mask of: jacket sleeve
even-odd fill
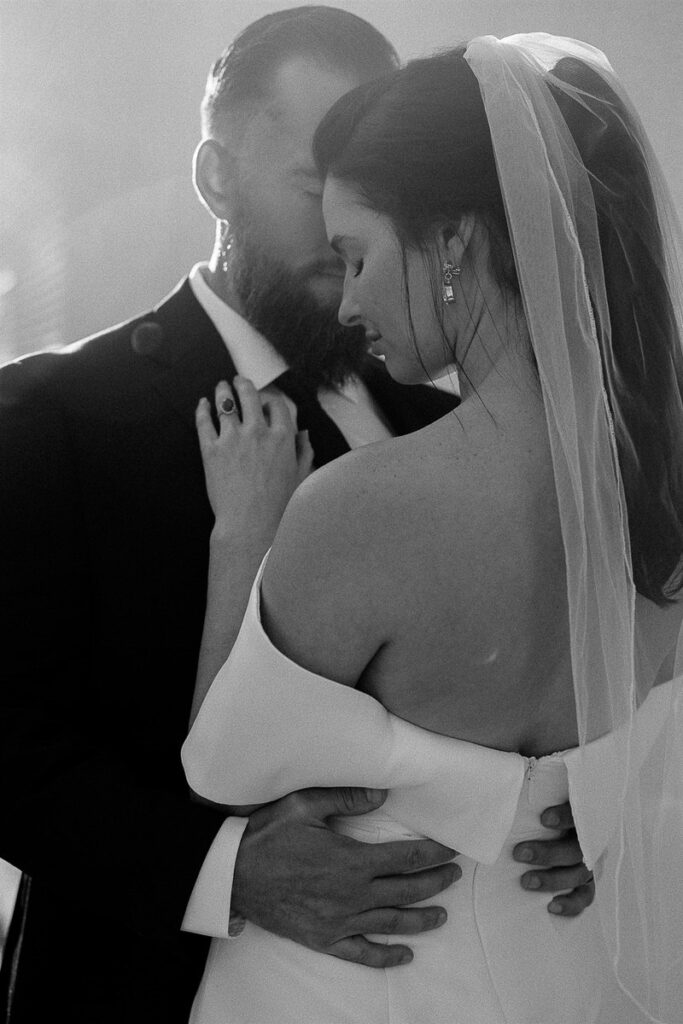
[[[0,855],[85,906],[140,932],[178,931],[204,857],[223,821],[223,814],[190,802],[179,780],[145,771],[126,735],[113,736],[102,727],[101,711],[94,695],[99,653],[92,649],[90,585],[86,530],[79,495],[88,482],[80,480],[69,439],[69,426],[60,410],[58,390],[50,388],[50,368],[58,354],[37,356],[0,370],[0,605],[4,632],[0,696],[0,784],[1,790]]]

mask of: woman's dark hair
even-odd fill
[[[664,271],[662,237],[639,131],[616,94],[596,72],[581,61],[569,57],[559,62],[547,79],[591,179],[597,211],[611,330],[612,379],[618,382],[617,444],[627,504],[634,579],[638,592],[662,605],[675,597],[683,585],[683,362],[680,337]],[[343,96],[321,122],[314,140],[314,154],[319,171],[351,186],[370,208],[389,217],[404,248],[424,250],[440,226],[457,225],[462,215],[473,212],[489,231],[492,270],[501,287],[519,292],[487,119],[477,79],[464,58],[465,44],[453,50],[413,62]],[[573,97],[553,83],[558,81],[575,87]]]
[[[329,174],[352,185],[372,208],[390,216],[399,237],[407,247],[422,248],[437,226],[450,223],[456,225],[464,213],[474,212],[482,219],[498,244],[491,247],[499,278],[517,290],[508,237],[505,212],[495,167],[491,138],[477,81],[464,59],[464,44],[451,51],[415,61],[358,88],[341,98],[318,126],[313,145],[314,158],[323,176]]]

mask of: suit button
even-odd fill
[[[159,324],[153,321],[144,321],[136,326],[131,335],[131,345],[134,352],[138,355],[153,359],[157,358],[161,355],[164,338],[163,330]]]

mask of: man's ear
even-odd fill
[[[201,202],[216,219],[222,221],[229,221],[233,219],[235,195],[235,175],[234,160],[226,148],[213,139],[205,139],[198,146],[194,154],[193,165],[193,181],[195,189]]]
[[[456,266],[462,266],[465,253],[469,245],[477,223],[475,213],[468,213],[463,215],[457,223],[445,225],[441,230],[440,242],[445,258],[447,258]]]

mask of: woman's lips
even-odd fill
[[[378,359],[384,359],[384,354],[381,343],[383,336],[372,328],[365,333],[369,343],[368,350],[372,355],[376,355]]]
[[[378,345],[382,337],[380,333],[373,329],[368,329],[366,332],[366,337],[369,343],[369,350],[372,354],[377,356],[381,355],[381,347]]]

